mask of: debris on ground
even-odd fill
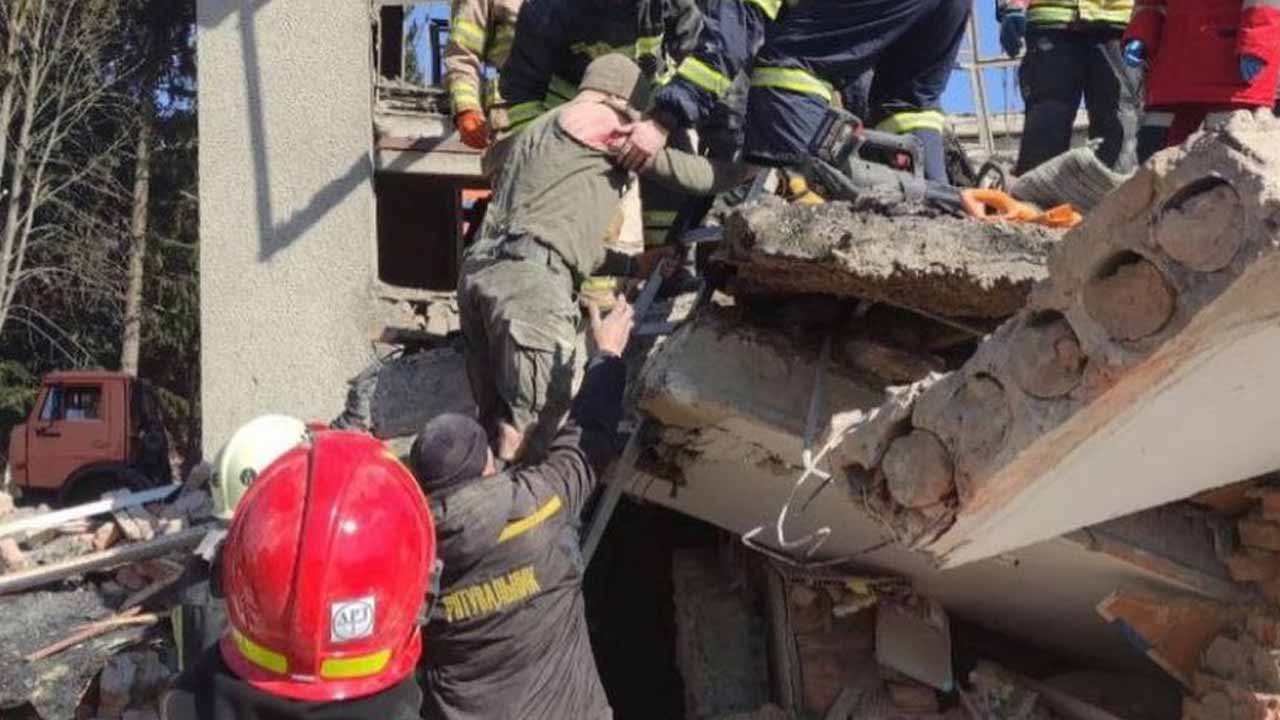
[[[167,613],[164,593],[184,573],[189,555],[206,532],[213,506],[208,490],[194,484],[175,496],[171,490],[109,493],[96,502],[55,510],[43,505],[15,508],[9,495],[0,493],[0,508],[11,508],[0,517],[0,638],[0,718],[29,704],[31,717],[47,720],[88,716],[105,720],[143,720],[156,717],[154,703],[176,669],[176,657],[165,632]]]

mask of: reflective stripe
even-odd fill
[[[732,88],[732,80],[694,56],[690,55],[683,59],[677,71],[677,76],[684,78],[717,98],[721,97]]]
[[[619,286],[618,278],[605,276],[591,276],[584,279],[580,286],[580,292],[589,292],[600,294],[616,290]]]
[[[554,496],[532,514],[522,519],[508,524],[501,532],[497,541],[500,544],[512,539],[532,529],[548,519],[561,509],[562,503],[559,496]]]
[[[646,248],[651,248],[663,246],[667,245],[667,237],[669,228],[663,229],[654,229],[646,228],[643,233],[644,237],[644,243]]]
[[[1053,25],[1067,25],[1078,21],[1089,22],[1101,22],[1125,26],[1129,22],[1134,6],[1133,0],[1088,0],[1047,2],[1038,0],[1033,0],[1027,12],[1028,21],[1034,24]]]
[[[778,14],[782,5],[782,0],[746,0],[748,3],[756,5],[764,14],[770,20],[776,20]]]
[[[812,95],[822,98],[825,102],[830,103],[833,96],[833,90],[830,85],[806,70],[797,68],[761,67],[755,69],[751,77],[751,87],[759,87],[772,88]]]
[[[642,213],[643,221],[646,227],[655,226],[669,226],[675,222],[678,212],[673,210],[654,210],[652,211],[645,211]]]
[[[635,43],[635,53],[637,57],[648,54],[651,55],[658,55],[661,50],[663,39],[663,35],[659,34],[654,36],[642,36],[638,38]]]
[[[1255,7],[1280,8],[1280,0],[1244,0],[1243,9],[1249,9]]]
[[[391,656],[390,649],[362,656],[342,658],[328,658],[322,661],[320,671],[321,676],[328,679],[346,679],[370,676],[381,672],[387,664]]]
[[[593,59],[614,52],[618,52],[624,54],[629,54],[633,49],[625,46],[613,46],[601,41],[593,43],[580,42],[573,44],[570,48],[573,52],[585,55]]]
[[[453,20],[451,32],[456,38],[459,45],[478,54],[483,53],[484,49],[485,33],[483,28],[475,22],[459,18]]]
[[[552,75],[548,83],[547,96],[546,102],[548,109],[555,106],[572,99],[577,94],[578,90],[576,85],[557,75]]]
[[[232,627],[232,637],[235,644],[244,658],[255,665],[274,673],[282,675],[288,673],[288,662],[285,656],[257,644]]]
[[[514,128],[531,121],[541,115],[545,110],[544,102],[539,101],[527,101],[529,102],[519,103],[510,107],[507,113],[507,118],[510,128]]]
[[[876,130],[897,134],[904,134],[916,130],[935,130],[941,133],[945,128],[946,117],[942,112],[934,110],[914,112],[901,112],[892,114],[876,126]]]
[[[1171,127],[1176,114],[1170,112],[1146,112],[1143,117],[1143,127],[1167,128]]]
[[[480,107],[480,99],[479,94],[476,88],[468,84],[461,82],[456,82],[451,84],[449,89],[452,100],[455,107],[476,108]]]

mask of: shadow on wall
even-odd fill
[[[262,89],[262,79],[255,19],[256,12],[272,0],[242,0],[238,3],[198,0],[200,6],[197,20],[202,30],[216,29],[233,15],[237,15],[243,56],[245,100],[253,158],[253,177],[259,244],[259,261],[264,262],[291,245],[363,183],[370,181],[373,175],[371,158],[359,155],[345,173],[327,184],[310,199],[306,206],[279,224],[275,224],[270,192],[271,178],[265,149],[268,145]]]

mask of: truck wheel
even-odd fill
[[[87,475],[64,488],[58,497],[57,504],[64,507],[82,504],[99,500],[105,493],[121,490],[133,491],[144,490],[154,486],[146,476],[132,469],[106,470]]]

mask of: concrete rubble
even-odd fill
[[[166,500],[136,505],[135,494],[123,491],[106,495],[125,507],[90,514],[93,503],[52,512],[46,505],[15,507],[11,495],[0,494],[0,618],[0,717],[60,718],[91,717],[106,720],[150,720],[157,717],[155,702],[176,672],[176,656],[168,633],[160,628],[173,598],[166,593],[181,576],[213,510],[209,492],[193,482]],[[85,516],[56,526],[42,521],[71,513]]]
[[[1273,626],[1258,619],[1280,610],[1280,491],[1259,476],[1280,469],[1278,380],[1269,361],[1280,347],[1280,252],[1280,124],[1268,114],[1239,113],[1157,157],[1107,197],[1070,233],[970,221],[880,202],[787,205],[772,198],[723,215],[726,243],[718,256],[734,273],[725,291],[649,354],[634,391],[638,406],[658,428],[626,486],[631,495],[749,536],[764,552],[797,561],[828,560],[895,576],[957,618],[1066,659],[1067,667],[1030,676],[1017,659],[956,668],[962,696],[937,689],[941,714],[963,704],[969,718],[1280,718]],[[1160,687],[1142,707],[1094,692],[1107,684],[1050,682],[1098,671],[1135,673]],[[771,695],[787,713],[830,711],[845,685],[814,686],[824,671],[810,662],[797,690]],[[786,594],[788,612],[771,618],[774,646],[805,648],[803,610],[825,595],[801,588]],[[1215,612],[1193,644],[1175,612],[1198,604],[1243,610]],[[928,694],[890,682],[885,693],[928,713]],[[1169,641],[1136,647],[1134,625],[1145,616],[1155,639],[1169,626]],[[1156,592],[1156,600],[1124,605],[1130,592]],[[847,649],[869,641],[866,629],[839,644]],[[869,667],[841,656],[833,668]]]

